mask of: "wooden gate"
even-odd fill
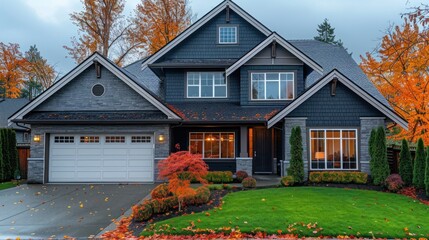
[[[28,160],[28,159],[30,155],[30,148],[28,147],[19,147],[17,148],[18,152],[19,162],[21,177],[23,179],[27,179]]]

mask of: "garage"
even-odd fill
[[[55,134],[51,134],[50,138],[48,176],[48,181],[52,183],[87,182],[150,182],[154,181],[154,142],[153,134]]]

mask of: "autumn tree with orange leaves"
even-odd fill
[[[372,55],[368,52],[362,59],[361,68],[367,74],[369,78],[388,101],[397,113],[404,117],[408,122],[408,130],[396,127],[394,129],[392,138],[398,140],[404,138],[414,142],[421,136],[427,146],[429,143],[429,74],[428,70],[429,62],[429,31],[427,18],[422,11],[417,11],[410,14],[404,21],[403,26],[396,26],[389,30],[387,34],[383,37],[380,48]]]
[[[29,64],[27,60],[23,56],[19,49],[19,45],[11,43],[7,44],[0,42],[0,90],[1,88],[0,94],[4,95],[5,98],[19,98],[23,84],[25,80],[25,74],[28,69]]]
[[[190,187],[191,178],[193,178],[201,183],[206,183],[204,177],[207,173],[208,167],[206,163],[202,160],[202,156],[199,154],[192,154],[188,151],[178,151],[180,152],[173,153],[166,159],[162,160],[158,163],[159,175],[159,179],[168,179],[168,183],[169,191],[178,197],[179,205],[179,210],[180,212],[184,198],[195,194],[195,190]]]
[[[133,28],[131,32],[131,38],[138,42],[142,42],[144,50],[149,54],[153,54],[176,37],[179,34],[191,24],[192,13],[189,4],[188,0],[141,0],[141,3],[137,5],[137,6],[133,20]]]

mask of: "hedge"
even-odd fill
[[[343,172],[337,171],[325,171],[323,172],[310,172],[309,179],[310,183],[347,183],[366,184],[368,179],[368,174],[360,172]]]
[[[15,131],[11,129],[0,129],[0,182],[8,181],[14,178],[14,173],[19,170],[18,152],[16,146],[16,138]]]

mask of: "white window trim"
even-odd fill
[[[356,129],[343,129],[327,128],[325,129],[310,129],[309,132],[309,160],[310,170],[319,171],[319,170],[324,171],[328,170],[329,171],[355,171],[359,169],[359,158],[358,141],[359,137],[358,136],[358,130]],[[326,132],[331,130],[334,131],[340,131],[340,138],[334,138],[336,139],[340,139],[340,149],[341,153],[340,156],[341,168],[327,168],[327,154],[326,154],[325,155],[325,168],[313,168],[311,163],[312,159],[311,154],[312,154],[311,141],[313,139],[311,136],[311,132],[314,131],[324,131],[324,152],[326,153],[327,152],[326,136]],[[356,168],[352,169],[344,169],[343,166],[343,146],[342,142],[343,138],[342,135],[342,131],[354,131],[355,133],[355,140],[356,162]],[[354,139],[352,138],[344,138],[347,139]],[[320,138],[316,138],[314,139],[318,139]]]
[[[218,29],[218,44],[224,45],[233,44],[237,44],[238,42],[238,27],[236,26],[219,26]],[[234,28],[235,30],[235,41],[233,42],[221,42],[221,29],[224,28]]]
[[[225,77],[224,72],[187,72],[186,79],[186,92],[187,98],[195,99],[204,98],[210,99],[223,98],[227,98],[228,96],[228,79]],[[208,96],[201,96],[201,73],[213,73],[218,74],[220,73],[224,76],[225,80],[225,84],[215,84],[215,82],[214,78],[212,79],[213,83],[212,88],[212,92],[213,96],[212,97]],[[192,73],[198,73],[199,75],[199,81],[198,85],[192,84],[188,84],[189,73],[190,75]],[[225,96],[215,96],[215,87],[219,87],[220,86],[224,86],[225,88]],[[197,96],[189,96],[189,86],[193,86],[194,87],[198,86],[199,91],[198,89],[199,95]]]
[[[269,72],[251,72],[250,75],[250,90],[251,100],[254,101],[293,101],[295,98],[295,74],[294,72],[284,71],[277,71],[271,72],[267,71]],[[293,78],[292,80],[286,80],[286,84],[288,82],[292,82],[293,93],[293,97],[291,99],[287,98],[282,99],[281,97],[281,93],[280,82],[281,82],[280,78],[280,74],[292,74]],[[252,93],[253,87],[253,75],[256,74],[264,74],[264,99],[254,98],[253,97],[253,91]],[[278,89],[279,98],[277,99],[267,99],[266,90],[267,81],[270,82],[278,82],[279,84],[279,91]],[[266,74],[277,73],[279,74],[279,80],[266,80]],[[285,94],[286,98],[287,96],[287,91]]]
[[[191,145],[191,134],[203,134],[203,138],[202,140],[198,139],[192,139],[192,140],[197,141],[202,141],[202,154],[201,154],[203,159],[208,160],[222,159],[227,160],[235,159],[236,143],[236,139],[235,132],[189,132],[188,137],[188,141],[189,147]],[[234,136],[234,141],[233,148],[234,146],[233,153],[233,157],[229,158],[204,158],[205,142],[205,138],[206,134],[213,134],[211,133],[222,134],[233,134]],[[221,143],[219,146],[219,156],[221,156],[222,148]],[[187,148],[190,150],[187,150],[191,153],[190,147]]]

